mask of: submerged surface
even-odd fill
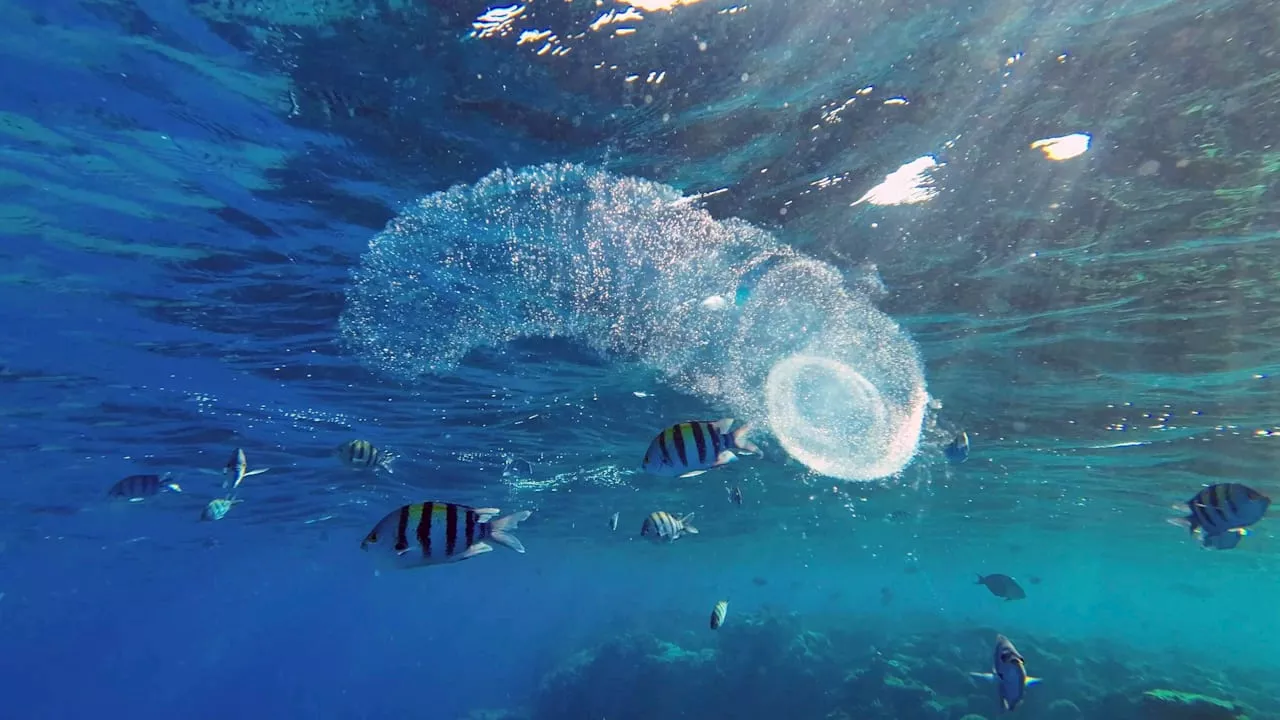
[[[10,472],[0,492],[0,675],[7,707],[27,717],[65,717],[102,707],[139,717],[463,717],[484,710],[534,717],[651,717],[634,693],[663,695],[662,716],[753,718],[808,677],[814,717],[996,717],[995,691],[964,676],[989,664],[995,632],[1010,636],[1045,683],[1029,688],[1020,714],[1060,718],[1188,711],[1280,717],[1273,689],[1277,543],[1268,517],[1231,550],[1207,550],[1165,521],[1207,482],[1242,482],[1275,496],[1278,242],[1279,21],[1265,3],[1084,0],[1069,3],[791,2],[284,2],[86,0],[0,4],[4,89],[0,96],[0,316],[0,446]],[[459,565],[378,573],[359,540],[396,506],[427,499],[535,512],[518,530],[527,554],[501,549]],[[687,480],[642,475],[638,462],[656,432],[677,421],[723,417],[753,422],[764,454]],[[206,504],[227,494],[216,473],[239,446],[253,469],[223,520],[200,522]],[[654,510],[694,514],[698,532],[666,545],[640,542],[640,522]],[[183,488],[133,502],[108,500],[107,489],[127,475],[169,473]],[[344,468],[333,449],[358,437],[396,454],[392,472]],[[1007,603],[973,580],[997,572],[1017,577],[1027,597]],[[973,443],[966,463],[948,463],[942,449],[962,427]],[[731,601],[725,627],[709,630],[706,616],[719,599]]]

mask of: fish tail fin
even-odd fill
[[[1044,678],[1040,678],[1032,677],[1028,676],[1025,681],[1025,685],[1028,686],[1038,684],[1042,682]]]
[[[525,553],[525,549],[520,540],[510,533],[518,527],[519,523],[531,517],[532,511],[524,510],[492,521],[489,526],[490,532],[490,537],[493,541],[519,553]]]
[[[975,584],[984,584],[984,578],[979,572],[977,575],[977,579]]]
[[[1193,516],[1169,518],[1166,521],[1170,524],[1179,527],[1183,527],[1187,528],[1190,535],[1194,535],[1195,531],[1198,527]]]
[[[168,481],[164,486],[165,489],[169,491],[182,493],[183,491],[181,487],[178,482],[172,481]]]
[[[754,429],[752,423],[748,423],[730,432],[734,446],[743,451],[763,457],[763,454],[759,448],[748,439],[747,435]]]
[[[395,474],[392,465],[398,456],[391,454],[386,454],[379,462],[380,468],[389,474]]]
[[[695,527],[689,524],[685,523],[683,526],[683,532],[690,534],[700,534],[700,531]]]

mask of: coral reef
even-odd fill
[[[740,718],[745,717],[803,717],[830,720],[986,720],[1002,714],[994,686],[970,677],[970,671],[985,671],[995,628],[945,628],[904,636],[848,628],[874,626],[870,623],[803,621],[795,614],[764,612],[742,615],[715,634],[686,632],[665,639],[643,631],[610,637],[594,647],[574,653],[545,677],[525,717],[531,720],[638,720],[656,717]],[[1038,717],[1050,720],[1131,720],[1136,717],[1174,720],[1280,720],[1275,694],[1261,679],[1245,681],[1236,673],[1165,665],[1130,648],[1112,647],[1100,653],[1095,645],[1018,634],[1015,638],[1033,675],[1047,679],[1029,690],[1023,705]],[[1189,688],[1211,688],[1219,697],[1197,694]],[[1240,681],[1234,692],[1215,677]]]

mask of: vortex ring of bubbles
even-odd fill
[[[774,435],[790,456],[820,474],[852,481],[871,481],[897,473],[909,462],[915,451],[925,406],[923,393],[917,394],[907,413],[897,416],[873,383],[848,365],[828,358],[796,354],[775,364],[768,375],[765,390],[769,419]],[[824,412],[821,419],[813,417],[815,408]]]
[[[668,385],[773,433],[787,453],[817,472],[845,480],[864,481],[895,475],[908,465],[918,445],[927,401],[922,362],[912,339],[873,303],[865,284],[850,283],[841,269],[798,252],[766,232],[735,218],[717,219],[672,187],[571,164],[550,164],[518,170],[497,170],[473,184],[430,194],[407,207],[372,239],[352,277],[340,323],[344,342],[366,365],[398,380],[413,382],[449,373],[472,352],[524,338],[564,338],[580,343],[621,368],[638,362]],[[635,428],[636,435],[648,435],[653,428]]]

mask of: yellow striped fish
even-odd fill
[[[727,612],[728,600],[721,600],[715,604],[710,617],[710,628],[713,630],[719,629],[724,622]]]
[[[354,439],[338,446],[334,451],[341,462],[350,467],[361,469],[379,469],[392,473],[391,463],[396,456],[371,444],[368,440]]]
[[[689,513],[678,518],[665,511],[655,511],[646,518],[642,526],[641,535],[656,541],[666,540],[671,542],[685,534],[696,534],[700,532],[688,522],[694,513]]]
[[[527,509],[493,520],[501,512],[495,508],[474,508],[459,504],[430,501],[406,505],[388,514],[371,530],[361,543],[361,548],[367,551],[375,544],[400,567],[407,568],[456,562],[492,551],[491,541],[520,553],[526,552],[524,546],[511,532],[532,514]]]
[[[167,473],[163,476],[147,474],[130,475],[116,482],[108,491],[108,497],[125,498],[132,502],[136,502],[163,492],[181,492],[182,490],[178,483],[171,480],[171,476]]]
[[[227,478],[223,483],[223,489],[236,490],[245,478],[266,472],[270,468],[261,468],[254,470],[249,470],[245,453],[242,448],[237,448],[230,457],[223,471]]]
[[[761,455],[760,449],[746,438],[751,429],[750,423],[735,430],[729,431],[735,421],[732,417],[716,421],[691,421],[679,423],[664,430],[651,441],[642,461],[642,469],[651,474],[668,477],[693,477],[737,460],[739,452]]]
[[[1191,513],[1184,518],[1174,518],[1169,521],[1175,524],[1187,526],[1193,536],[1198,528],[1204,536],[1214,536],[1254,524],[1264,517],[1271,502],[1270,498],[1240,483],[1223,483],[1206,486],[1184,505]]]
[[[226,516],[233,505],[239,503],[243,502],[243,500],[227,498],[219,498],[209,502],[202,512],[201,520],[210,521],[214,521],[219,520]]]

